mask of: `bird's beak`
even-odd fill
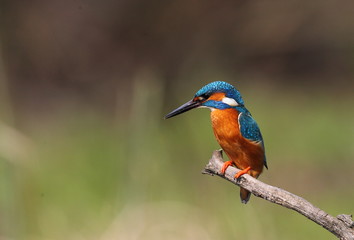
[[[200,106],[201,103],[199,102],[193,101],[193,99],[182,105],[165,116],[165,119],[167,119],[175,116],[188,111],[195,108]]]

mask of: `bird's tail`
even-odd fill
[[[248,202],[251,196],[251,192],[250,192],[247,190],[243,188],[240,188],[240,194],[241,202],[245,204]]]

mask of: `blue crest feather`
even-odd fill
[[[231,98],[235,99],[237,103],[241,104],[239,105],[244,105],[244,102],[239,92],[235,87],[230,84],[226,82],[220,81],[216,81],[211,83],[210,83],[201,88],[195,95],[195,97],[197,97],[203,95],[209,95],[213,93],[220,92],[226,93],[225,94],[225,96]]]

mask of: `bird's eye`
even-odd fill
[[[203,94],[199,96],[194,98],[194,101],[201,102],[202,102],[208,99],[210,96],[206,94]]]
[[[207,94],[203,94],[198,98],[202,101],[203,101],[209,98],[211,96]]]
[[[199,98],[198,96],[196,100],[201,102],[202,101],[206,100],[205,99],[203,96],[199,96]]]

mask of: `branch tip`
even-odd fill
[[[204,174],[214,176],[215,174],[211,171],[206,168],[204,170],[203,169],[201,173]]]

